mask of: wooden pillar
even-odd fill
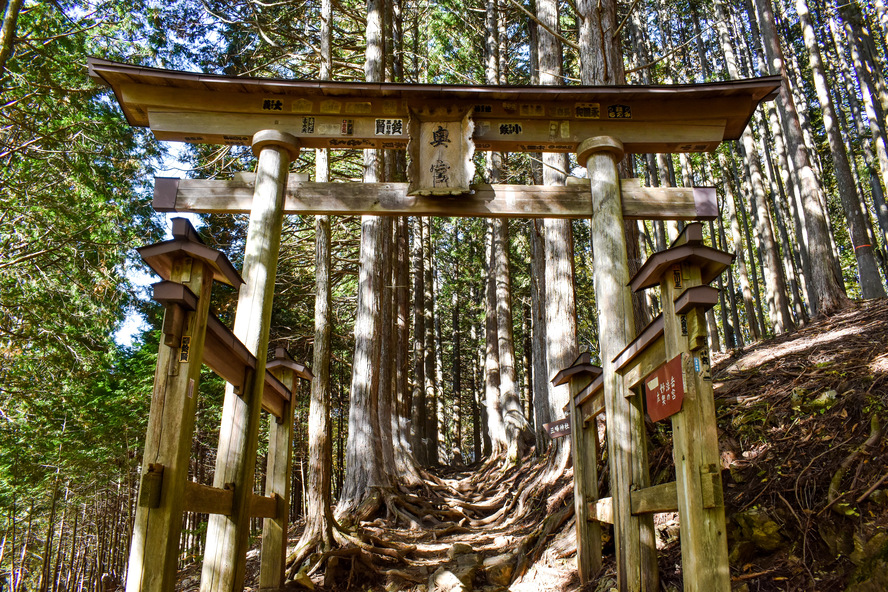
[[[285,403],[281,419],[270,422],[266,474],[266,495],[277,499],[277,516],[264,519],[261,547],[259,585],[260,590],[276,590],[284,587],[289,515],[289,507],[292,465],[292,449],[294,434],[294,405],[296,381],[297,376],[311,381],[312,375],[303,365],[295,363],[283,348],[278,348],[274,360],[268,364],[267,370],[273,373],[291,393],[290,400]]]
[[[597,467],[599,455],[599,445],[597,429],[598,421],[594,416],[586,428],[583,410],[576,403],[576,396],[592,382],[594,375],[589,373],[581,373],[571,376],[570,383],[569,413],[571,428],[571,444],[574,472],[574,499],[576,519],[577,553],[578,574],[583,585],[592,581],[601,569],[601,525],[597,520],[590,521],[589,504],[594,504],[599,500]]]
[[[628,284],[630,280],[623,218],[620,181],[617,165],[623,156],[623,146],[619,140],[609,137],[595,137],[583,141],[578,148],[579,163],[585,163],[591,183],[592,212],[592,241],[595,260],[594,281],[599,323],[599,332],[608,435],[607,441],[613,506],[619,592],[652,591],[658,590],[658,574],[653,519],[650,515],[632,516],[629,496],[631,491],[648,487],[647,445],[641,400],[623,386],[623,379],[615,372],[613,360],[635,336],[632,301]]]
[[[170,281],[183,285],[182,294],[190,299],[187,304],[170,304],[165,312],[164,327],[165,339],[159,346],[139,492],[127,571],[126,592],[169,592],[175,588],[178,563],[180,535],[183,522],[183,499],[188,474],[199,383],[212,284],[214,275],[210,265],[183,252],[173,257],[170,274]],[[196,296],[196,303],[190,301]]]
[[[243,393],[237,394],[230,384],[226,387],[214,481],[216,488],[234,488],[232,515],[212,515],[209,520],[205,554],[200,587],[201,592],[240,592],[244,586],[246,553],[249,545],[250,514],[267,353],[270,321],[283,215],[283,200],[290,161],[298,156],[299,141],[290,134],[273,130],[264,130],[255,135],[252,142],[254,153],[259,157],[242,274],[245,282],[240,291],[233,332],[257,359],[255,372],[248,379]]]
[[[699,305],[693,306],[682,315],[676,313],[675,300],[684,291],[702,284],[700,266],[683,263],[672,273],[666,273],[660,283],[662,297],[667,360],[681,355],[685,386],[682,411],[672,416],[673,436],[684,588],[688,592],[727,592],[731,591],[721,468],[717,435],[717,425],[711,378],[705,309]]]

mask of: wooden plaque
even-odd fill
[[[418,110],[410,109],[408,154],[410,159],[408,171],[408,195],[459,195],[469,193],[475,170],[473,158],[475,148],[472,138],[474,127],[471,112],[455,108],[422,108]]]
[[[647,411],[652,421],[656,422],[667,418],[681,411],[685,388],[681,354],[680,354],[657,369],[644,380],[646,399]]]
[[[571,427],[569,418],[565,418],[557,421],[544,424],[544,428],[551,439],[555,439],[571,434]]]

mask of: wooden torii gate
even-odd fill
[[[157,179],[154,205],[163,212],[250,212],[243,276],[233,333],[259,361],[240,397],[227,388],[214,487],[234,487],[228,514],[211,515],[200,592],[235,592],[243,589],[255,460],[271,308],[283,215],[287,213],[572,218],[591,217],[603,372],[601,379],[607,415],[616,436],[608,439],[610,461],[627,470],[612,476],[628,489],[636,480],[629,455],[637,431],[629,428],[642,417],[611,362],[635,337],[623,220],[628,219],[712,220],[718,213],[714,189],[644,188],[629,180],[620,180],[617,167],[625,153],[709,152],[725,140],[738,139],[758,104],[777,95],[779,76],[702,85],[522,87],[435,85],[257,79],[185,73],[89,59],[90,77],[112,88],[130,124],[150,128],[158,140],[251,146],[258,158],[257,173],[227,182]],[[303,148],[364,149],[408,149],[410,183],[343,184],[310,182],[288,175],[289,164]],[[472,185],[474,150],[514,152],[572,152],[587,169],[589,180],[562,187]],[[631,514],[628,496],[614,496],[613,509],[618,528],[635,530],[617,549],[618,562],[642,561],[626,573],[656,568],[652,523]],[[150,573],[170,561],[171,546],[164,554],[131,555],[129,572]],[[127,578],[127,592],[172,590],[172,581],[161,578]],[[621,578],[620,591],[647,589],[645,577]],[[284,581],[270,577],[259,583],[262,588],[279,588]],[[142,491],[151,485],[150,464],[143,466]],[[133,543],[145,536],[138,524]],[[267,551],[279,556],[280,547]]]

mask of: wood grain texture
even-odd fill
[[[233,493],[233,489],[217,488],[200,484],[192,481],[188,481],[185,488],[184,503],[184,507],[185,511],[211,514],[230,515],[232,511]]]
[[[353,214],[432,216],[551,218],[588,218],[592,216],[588,180],[578,179],[566,186],[518,185],[473,185],[471,194],[458,196],[409,196],[406,183],[314,183],[292,180],[287,184],[284,208],[286,214]],[[214,180],[180,179],[175,185],[159,177],[155,189],[154,207],[157,211],[189,213],[246,213],[250,211],[253,195],[253,180],[246,175],[236,180]],[[627,219],[670,220],[707,220],[713,218],[714,196],[695,197],[695,188],[652,188],[629,184],[622,191],[623,216]]]
[[[291,459],[293,442],[293,408],[292,399],[284,404],[280,419],[269,421],[268,443],[265,490],[272,500],[271,513],[257,513],[257,500],[253,499],[251,515],[264,517],[261,546],[259,584],[260,589],[283,587],[284,580],[288,535],[288,516],[286,512],[278,512],[273,502],[278,497],[289,502],[290,496],[292,465]],[[295,371],[289,367],[280,365],[271,371],[292,393],[296,380]],[[263,508],[268,509],[267,503]]]
[[[207,320],[214,272],[208,263],[181,256],[172,261],[170,280],[186,285],[198,298],[195,311],[187,313],[181,339],[190,338],[189,351],[183,362],[181,342],[172,347],[162,343],[159,347],[143,462],[143,474],[159,474],[160,497],[149,502],[150,495],[140,493],[139,499],[146,501],[137,505],[127,572],[127,592],[165,592],[174,588],[178,561],[179,541],[183,521],[184,497],[188,473]],[[159,479],[142,479],[142,487],[149,487]],[[150,472],[153,464],[157,470]]]
[[[731,588],[715,407],[711,380],[708,367],[709,350],[705,340],[706,330],[704,305],[696,305],[687,311],[687,335],[683,335],[679,315],[675,314],[675,302],[682,292],[702,285],[700,267],[684,262],[681,266],[681,288],[676,288],[673,273],[668,270],[660,284],[664,309],[666,354],[668,360],[682,354],[685,390],[682,411],[672,416],[674,455],[676,470],[677,499],[681,525],[680,537],[685,590],[697,592],[728,592]]]
[[[630,502],[633,515],[650,513],[671,512],[678,510],[676,482],[673,481],[639,490],[633,491],[630,497]]]
[[[226,388],[214,482],[214,486],[221,487],[226,483],[235,483],[235,491],[231,517],[212,515],[209,520],[204,561],[201,578],[201,592],[232,592],[243,590],[245,574],[245,557],[249,542],[249,525],[258,436],[261,414],[270,321],[283,215],[283,195],[289,163],[289,153],[283,148],[272,146],[263,149],[259,157],[257,181],[253,198],[245,250],[243,273],[245,284],[241,287],[233,332],[257,359],[256,368],[250,377],[242,397],[236,395],[230,386]]]
[[[621,202],[621,193],[616,160],[612,152],[592,152],[586,164],[589,177],[593,180],[590,187],[594,214],[592,220],[593,249],[595,257],[594,281],[598,311],[604,391],[608,432],[608,450],[617,554],[618,587],[621,592],[643,590],[652,592],[658,589],[658,576],[653,521],[649,515],[633,516],[628,493],[634,488],[645,488],[648,483],[646,434],[639,397],[629,397],[622,378],[616,373],[613,360],[632,340],[635,334],[631,294],[628,288],[629,270]]]
[[[573,375],[570,380],[569,416],[571,427],[570,442],[574,468],[574,503],[576,515],[577,558],[578,570],[581,583],[585,584],[592,581],[600,570],[602,561],[601,548],[601,528],[599,522],[589,520],[589,504],[598,502],[598,474],[597,470],[599,454],[598,425],[593,421],[587,428],[580,408],[575,404],[575,396],[591,383],[593,376],[587,373]]]

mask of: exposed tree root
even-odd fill
[[[523,464],[511,465],[502,455],[489,461],[476,472],[444,476],[421,471],[426,481],[414,487],[401,484],[392,488],[377,488],[348,516],[339,516],[341,527],[333,531],[334,547],[320,550],[314,540],[309,549],[301,548],[289,556],[288,575],[292,580],[300,572],[317,577],[324,572],[326,583],[335,580],[337,589],[348,589],[372,577],[406,589],[418,584],[425,584],[436,570],[456,565],[455,552],[480,555],[479,564],[484,557],[505,555],[514,562],[513,577],[519,577],[545,550],[554,537],[574,515],[570,470],[554,481],[549,478],[552,469],[550,459],[523,459]],[[455,551],[451,548],[457,542],[464,544]]]

